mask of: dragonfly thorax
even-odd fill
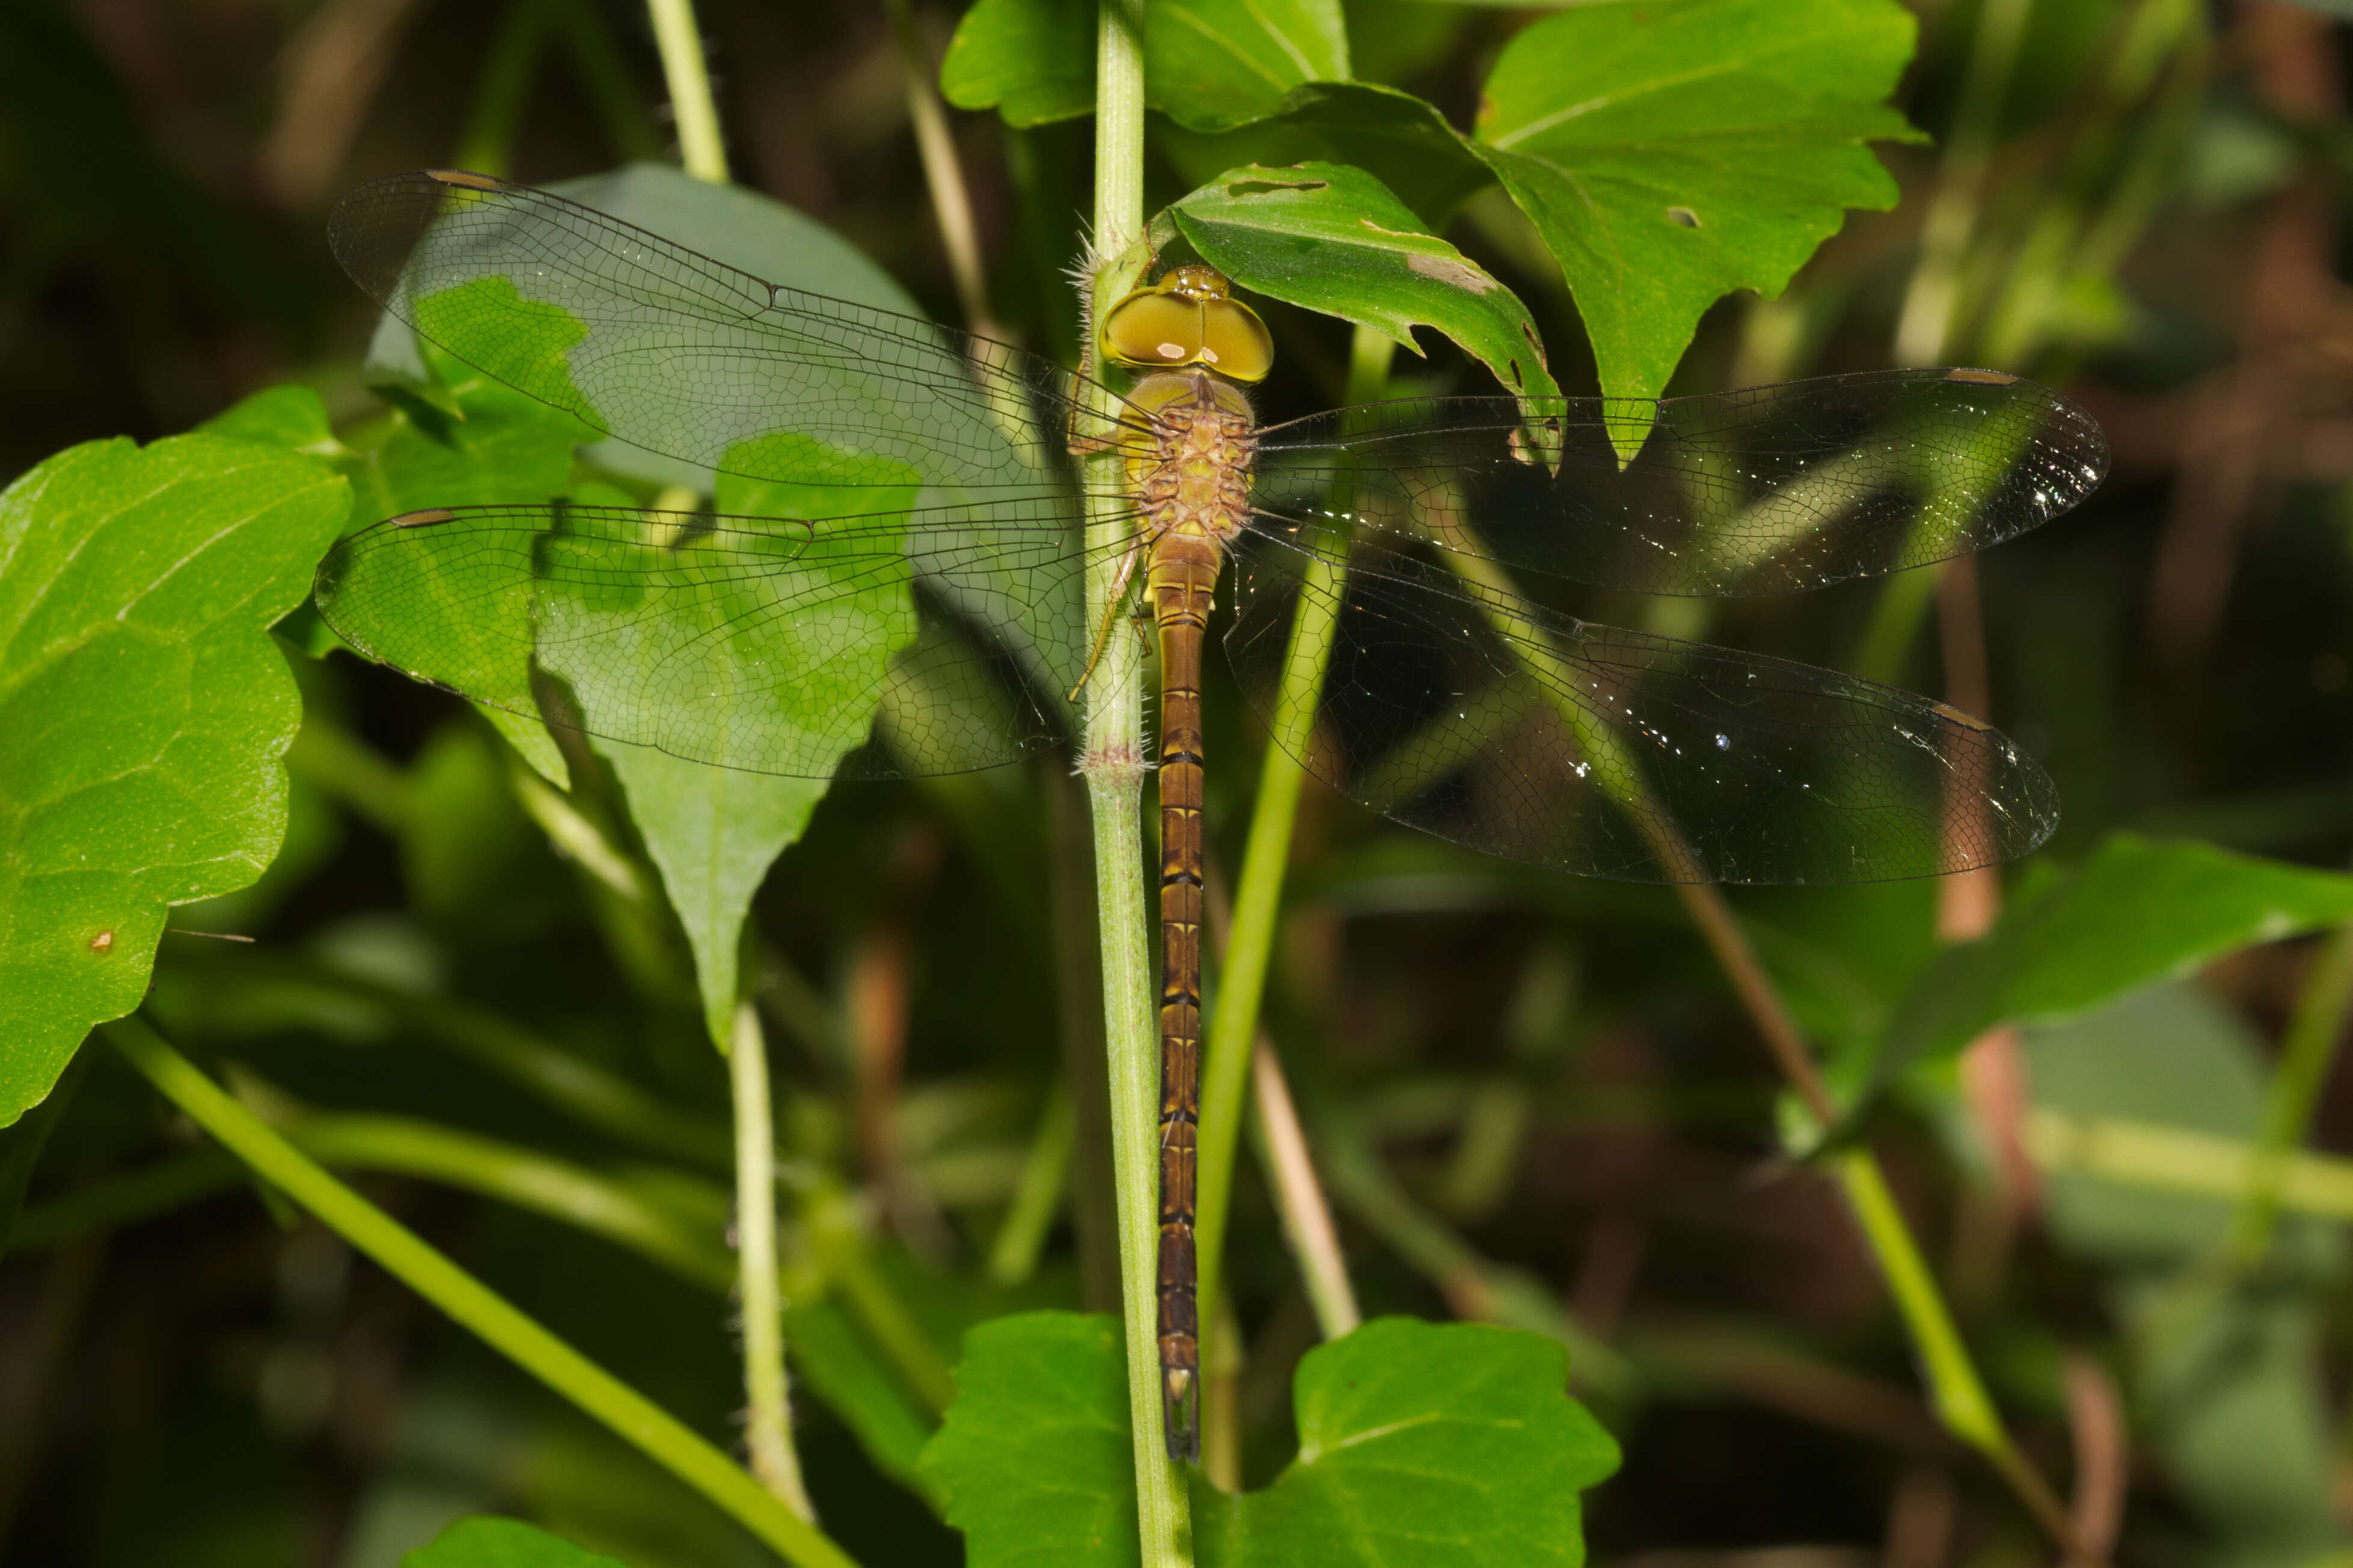
[[[1248,516],[1251,469],[1255,453],[1254,417],[1240,389],[1220,375],[1199,368],[1182,373],[1165,373],[1146,377],[1130,393],[1130,403],[1150,414],[1152,423],[1126,442],[1128,479],[1151,542],[1188,537],[1222,543],[1240,532]]]

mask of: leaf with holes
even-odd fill
[[[1895,0],[1650,0],[1576,7],[1522,29],[1504,47],[1486,82],[1476,132],[1478,149],[1560,262],[1593,346],[1605,395],[1658,396],[1708,305],[1737,288],[1774,297],[1852,206],[1878,211],[1894,205],[1897,187],[1866,145],[1874,139],[1917,140],[1906,120],[1884,101],[1912,55],[1916,24]]]
[[[1154,237],[1165,244],[1170,222],[1208,262],[1243,288],[1379,331],[1419,354],[1413,329],[1432,326],[1485,363],[1508,393],[1557,396],[1532,319],[1518,297],[1446,241],[1428,232],[1415,214],[1368,173],[1347,165],[1310,163],[1279,170],[1252,165],[1229,171],[1174,204]]]

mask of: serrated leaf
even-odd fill
[[[1195,1557],[1205,1568],[1410,1563],[1441,1568],[1498,1563],[1580,1564],[1583,1560],[1579,1494],[1617,1467],[1617,1445],[1566,1392],[1567,1352],[1547,1337],[1477,1324],[1430,1324],[1396,1317],[1377,1321],[1303,1357],[1293,1384],[1301,1454],[1270,1489],[1230,1498],[1193,1478]],[[976,1568],[1048,1563],[1072,1567],[1133,1563],[1136,1550],[1123,1352],[1115,1320],[1054,1313],[1004,1319],[973,1331],[957,1377],[960,1395],[922,1462],[944,1495]]]
[[[1148,105],[1192,130],[1216,132],[1276,113],[1291,89],[1310,80],[1345,80],[1350,74],[1345,22],[1337,0],[1156,0],[1145,10],[1145,50]]]
[[[1275,114],[1293,88],[1314,79],[1345,81],[1350,74],[1345,24],[1337,0],[1156,0],[1145,9],[1144,49],[1148,105],[1192,130],[1217,132]],[[962,19],[941,68],[941,90],[950,102],[968,110],[997,109],[1008,126],[1025,127],[1086,115],[1094,109],[1098,10],[1091,0],[979,0]]]
[[[127,439],[87,444],[47,460],[0,494],[0,1123],[42,1099],[92,1025],[133,1011],[142,996],[167,908],[250,885],[274,856],[287,826],[288,777],[280,761],[301,715],[293,679],[266,629],[307,595],[312,569],[345,519],[349,489],[321,460],[209,435],[190,435],[136,448]]]
[[[1094,104],[1096,0],[977,0],[961,19],[941,66],[940,86],[944,98],[959,108],[976,110],[996,108],[1008,126],[1025,128],[1089,114]]]
[[[1703,311],[1720,296],[1743,287],[1774,297],[1852,206],[1876,210],[1894,205],[1897,187],[1865,144],[1874,139],[1916,139],[1906,121],[1884,102],[1912,54],[1916,24],[1894,0],[1625,0],[1577,7],[1525,28],[1505,47],[1486,83],[1476,133],[1481,153],[1560,262],[1592,343],[1605,395],[1647,399],[1662,393]]]
[[[1423,229],[1418,217],[1371,174],[1348,165],[1310,163],[1282,169],[1251,166],[1232,170],[1171,205],[1172,221],[1204,258],[1241,287],[1379,331],[1419,354],[1414,328],[1433,326],[1489,366],[1507,393],[1557,396],[1531,316],[1514,294],[1450,244]]]
[[[2214,957],[2255,942],[2271,941],[2353,918],[2353,877],[2241,855],[2192,840],[2155,840],[2121,832],[2107,838],[2081,871],[2052,881],[2036,898],[2014,902],[1987,938],[1947,951],[1914,983],[1896,1010],[1879,1051],[1878,1077],[1888,1081],[1915,1062],[1942,1058],[1999,1023],[2050,1023],[2080,1015],[2143,987],[2187,974]]]
[[[455,1521],[429,1544],[405,1554],[402,1568],[628,1568],[619,1560],[587,1550],[554,1534],[516,1520],[492,1517],[474,1517]]]

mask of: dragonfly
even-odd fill
[[[2069,510],[2101,482],[2108,452],[2096,423],[2050,389],[1999,372],[1935,369],[1855,374],[1662,401],[1497,395],[1402,397],[1262,426],[1249,391],[1275,363],[1263,321],[1209,268],[1179,266],[1102,314],[1092,374],[927,321],[776,284],[559,195],[461,171],[419,171],[357,187],[331,217],[333,251],[362,289],[447,354],[685,474],[710,503],[671,507],[615,484],[522,503],[438,507],[385,519],[347,536],[322,563],[314,596],[326,621],[357,652],[497,710],[712,765],[806,777],[907,777],[989,767],[1069,743],[1113,639],[1157,640],[1162,949],[1158,1346],[1169,1453],[1198,1456],[1198,1352],[1193,1228],[1203,894],[1202,646],[1223,580],[1226,657],[1247,703],[1308,773],[1387,818],[1473,849],[1576,875],[1652,882],[1837,883],[1956,873],[2025,854],[2056,826],[2057,793],[2035,761],[1981,719],[1944,703],[1820,667],[1588,621],[1560,607],[1563,584],[1671,595],[1774,595],[1934,563],[2014,537]],[[1090,616],[1088,576],[1115,588]]]

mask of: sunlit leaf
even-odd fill
[[[1557,396],[1531,317],[1515,295],[1451,244],[1425,231],[1418,216],[1368,173],[1344,164],[1305,163],[1280,170],[1252,166],[1231,170],[1172,205],[1173,221],[1204,258],[1245,289],[1377,329],[1419,354],[1414,328],[1434,326],[1489,366],[1506,392]]]
[[[138,1006],[168,907],[249,885],[273,857],[285,832],[289,784],[280,760],[300,721],[299,694],[267,628],[306,595],[313,565],[341,526],[350,501],[346,485],[316,458],[200,434],[137,448],[123,439],[76,447],[37,467],[0,495],[0,1121],[11,1121],[45,1095],[90,1026]]]
[[[1646,0],[1577,6],[1522,29],[1504,48],[1486,83],[1476,133],[1482,153],[1560,262],[1593,346],[1604,395],[1649,398],[1662,392],[1704,309],[1724,294],[1746,287],[1772,297],[1853,208],[1891,207],[1897,188],[1865,143],[1915,135],[1885,100],[1912,55],[1915,22],[1894,0]]]

